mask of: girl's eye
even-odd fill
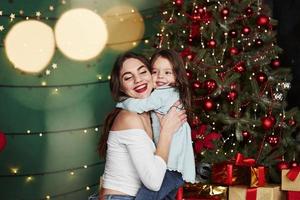
[[[167,71],[166,74],[172,74],[172,72]]]
[[[153,74],[154,74],[158,73],[155,71],[150,72]]]

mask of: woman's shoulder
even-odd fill
[[[144,127],[140,116],[139,115],[139,114],[125,110],[121,110],[120,112],[115,119],[113,124],[111,130],[118,130],[135,129],[144,129]]]

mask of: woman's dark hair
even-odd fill
[[[178,90],[179,91],[180,99],[181,100],[183,105],[187,112],[188,120],[189,122],[191,118],[190,112],[191,110],[191,95],[190,88],[185,68],[183,59],[182,58],[176,51],[169,49],[160,49],[154,53],[151,58],[150,62],[150,66],[152,67],[155,61],[160,57],[162,57],[168,60],[171,64],[173,69],[173,73],[175,74],[175,86]]]
[[[123,66],[123,63],[128,59],[133,58],[141,61],[149,70],[150,72],[150,65],[148,60],[145,56],[141,55],[131,52],[126,52],[126,53],[119,55],[114,64],[111,73],[110,86],[111,94],[113,98],[116,102],[118,102],[126,98],[128,96],[120,90],[122,87],[120,77],[120,72]],[[121,110],[122,109],[115,108],[113,111],[108,114],[104,122],[102,132],[98,145],[98,150],[100,157],[106,157],[107,143],[109,132],[113,124],[114,120]]]

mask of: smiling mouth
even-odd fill
[[[158,86],[163,86],[167,84],[168,83],[164,82],[157,81],[156,84]]]
[[[134,92],[135,91],[138,93],[142,93],[146,91],[147,90],[147,86],[149,86],[145,83],[146,84],[142,84],[134,88]]]

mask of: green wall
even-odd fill
[[[45,71],[38,75],[27,74],[13,68],[12,64],[8,61],[4,48],[3,40],[10,29],[15,23],[24,20],[24,16],[34,16],[37,11],[41,12],[43,17],[49,17],[49,19],[39,19],[53,28],[57,19],[62,13],[75,7],[82,7],[97,11],[99,15],[112,6],[127,3],[137,8],[144,17],[146,29],[144,37],[151,37],[154,32],[154,24],[159,21],[157,14],[160,1],[133,0],[129,1],[121,0],[75,0],[67,0],[64,5],[61,0],[0,0],[0,11],[4,12],[0,18],[0,26],[3,25],[5,29],[0,32],[0,119],[0,130],[6,134],[7,142],[6,148],[0,154],[0,200],[29,199],[45,199],[47,194],[52,199],[84,199],[97,190],[99,178],[103,171],[103,161],[98,158],[96,148],[101,131],[94,130],[102,124],[105,116],[114,106],[106,79],[110,72],[112,64],[119,52],[106,47],[102,53],[92,60],[81,62],[72,60],[66,57],[57,49],[47,69],[51,70],[51,74],[46,76]],[[101,74],[104,81],[100,83],[83,85],[73,85],[75,84],[88,83],[97,81],[96,74]],[[46,81],[48,85],[59,85],[56,87],[34,87],[40,86],[42,81]],[[133,51],[142,51],[145,47],[142,41]],[[17,17],[11,22],[9,17],[10,13],[15,13]],[[17,174],[13,175],[10,170],[15,167],[19,169]],[[58,69],[51,68],[52,63],[57,63]],[[54,11],[49,11],[50,4],[54,7]],[[32,177],[32,181],[27,181],[28,176]],[[90,190],[86,190],[86,186],[91,186]],[[20,16],[20,9],[25,13]],[[66,83],[72,85],[65,88]],[[17,85],[22,87],[12,87]],[[84,169],[84,165],[89,166]],[[73,171],[74,175],[69,174]]]

